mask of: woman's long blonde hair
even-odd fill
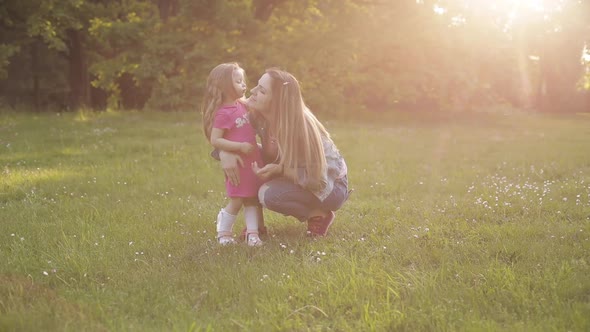
[[[202,114],[202,123],[205,136],[210,140],[210,136],[216,111],[217,111],[226,99],[237,99],[238,96],[233,86],[233,72],[236,70],[244,71],[237,63],[233,62],[231,63],[223,63],[218,65],[212,69],[207,79],[206,90],[202,102],[201,110]]]
[[[299,83],[294,76],[287,72],[272,67],[265,72],[272,78],[270,109],[272,113],[270,127],[276,137],[279,148],[280,159],[279,163],[284,169],[284,175],[305,188],[313,191],[322,190],[326,186],[325,179],[327,168],[322,136],[326,140],[330,140],[330,136],[325,128],[304,103]],[[300,169],[304,170],[303,177]]]

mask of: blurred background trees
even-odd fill
[[[78,108],[115,109],[197,110],[207,74],[218,62],[237,61],[245,68],[252,87],[266,67],[277,66],[292,72],[301,82],[307,102],[317,112],[340,112],[412,110],[421,111],[472,111],[497,105],[557,112],[590,111],[590,2],[577,0],[438,0],[67,0],[21,0],[0,2],[0,106],[41,110],[73,110]]]

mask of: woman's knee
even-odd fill
[[[265,194],[269,187],[267,184],[263,184],[259,189],[258,194],[258,199],[261,205],[265,208],[267,208],[267,205],[265,201]]]

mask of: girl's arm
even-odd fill
[[[219,150],[219,158],[221,166],[225,174],[228,178],[230,180],[231,184],[235,186],[239,185],[240,181],[239,174],[239,168],[244,166],[243,160],[241,158],[238,154],[221,150]]]
[[[239,152],[244,154],[248,154],[252,152],[255,148],[252,144],[245,142],[234,142],[223,138],[224,130],[219,128],[212,128],[210,141],[213,147],[217,149],[226,151],[231,152]]]

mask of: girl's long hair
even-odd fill
[[[226,99],[237,99],[237,95],[233,86],[233,72],[236,70],[244,71],[237,63],[233,62],[231,63],[223,63],[218,65],[212,69],[207,79],[206,89],[202,101],[201,107],[203,131],[207,139],[210,139],[210,136],[216,111],[217,111]]]
[[[325,178],[327,167],[322,137],[326,140],[331,140],[329,134],[325,128],[304,103],[299,83],[294,76],[287,72],[272,67],[265,72],[272,78],[270,108],[273,113],[271,127],[273,132],[277,137],[280,159],[279,163],[284,169],[284,175],[308,190],[315,191],[323,189],[326,185]]]

